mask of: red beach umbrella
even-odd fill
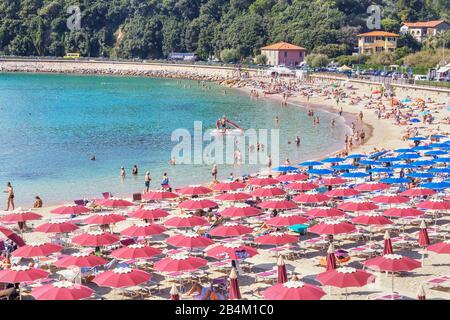
[[[185,228],[191,227],[208,225],[209,223],[207,220],[201,217],[187,214],[184,214],[176,216],[170,218],[164,222],[164,225],[168,227]]]
[[[332,286],[342,288],[357,287],[361,287],[366,285],[375,281],[375,277],[370,273],[363,270],[358,270],[354,268],[348,267],[342,267],[335,269],[331,270],[327,270],[327,271],[318,275],[316,279],[324,285]]]
[[[49,233],[68,233],[78,229],[78,227],[74,224],[68,221],[52,221],[43,224],[34,229],[38,232]]]
[[[280,182],[284,182],[301,181],[306,180],[310,177],[308,175],[299,173],[291,173],[287,174],[281,175],[275,178]]]
[[[179,190],[178,191],[179,194],[191,196],[205,195],[210,193],[213,191],[212,190],[206,187],[197,185],[192,185],[194,186],[189,186],[182,188]]]
[[[379,90],[374,90],[373,89],[372,94],[381,94],[383,93]]]
[[[204,236],[200,235],[196,233],[183,233],[185,234],[180,234],[170,237],[166,240],[166,243],[176,247],[196,248],[199,247],[206,247],[212,244],[214,244],[214,241]]]
[[[41,269],[36,268],[32,268],[28,266],[13,266],[8,269],[0,270],[0,283],[20,283],[34,281],[48,277],[49,273]]]
[[[255,242],[262,244],[269,245],[282,245],[290,243],[298,242],[299,240],[297,236],[290,235],[285,233],[277,232],[273,232],[256,238]]]
[[[29,243],[19,248],[12,252],[12,256],[25,258],[42,257],[47,256],[60,251],[65,248],[59,245],[50,243],[41,242],[39,243]]]
[[[179,292],[175,284],[173,284],[171,289],[170,291],[171,299],[169,300],[180,300]]]
[[[450,209],[450,203],[449,201],[439,200],[431,199],[433,200],[429,200],[419,203],[418,206],[420,208],[431,210],[446,210]]]
[[[51,213],[57,214],[76,215],[77,215],[90,212],[90,210],[84,206],[78,205],[65,205],[67,206],[62,206],[55,209],[51,210]]]
[[[279,184],[279,182],[277,179],[266,177],[268,178],[254,178],[248,181],[249,186],[250,185],[262,187],[266,186]]]
[[[266,224],[272,226],[277,227],[281,227],[290,226],[298,224],[304,224],[308,222],[309,221],[307,218],[300,216],[296,214],[280,214],[266,221]]]
[[[329,178],[324,178],[319,181],[319,184],[327,186],[339,185],[344,184],[348,182],[346,179],[339,177],[333,177]]]
[[[254,247],[247,246],[241,243],[235,243],[231,242],[229,243],[221,244],[214,247],[206,251],[206,255],[218,259],[222,259],[227,258],[235,260],[239,259],[240,257],[239,253],[245,253],[248,257],[252,257],[258,253],[257,249],[253,248]]]
[[[277,283],[280,284],[285,283],[288,281],[287,274],[286,266],[283,258],[281,254],[278,258],[277,265]]]
[[[355,226],[351,224],[344,222],[336,220],[330,220],[315,225],[309,228],[309,231],[313,233],[320,234],[333,235],[353,232],[356,230]]]
[[[54,262],[54,265],[59,268],[70,268],[75,266],[80,268],[87,267],[91,267],[89,268],[100,266],[106,264],[108,261],[101,257],[93,255],[88,252],[77,252],[70,255],[66,256],[59,259],[58,261]]]
[[[32,290],[31,295],[37,300],[79,300],[89,298],[95,291],[85,286],[77,284],[67,281],[62,281],[54,283],[45,285],[36,288]]]
[[[264,187],[256,189],[250,193],[254,197],[269,197],[280,196],[286,194],[286,193],[283,189],[276,187]]]
[[[326,195],[318,193],[304,193],[306,194],[301,194],[294,197],[293,200],[293,201],[301,203],[317,203],[324,202],[330,200],[330,199],[331,198]]]
[[[134,244],[127,246],[114,250],[110,255],[118,259],[144,259],[153,257],[162,253],[162,249],[155,248],[141,244]]]
[[[410,199],[406,197],[394,194],[385,194],[387,195],[382,195],[372,198],[372,201],[385,204],[398,204],[408,202],[410,201]]]
[[[355,185],[355,189],[361,192],[370,192],[383,190],[390,189],[391,187],[391,185],[383,183],[377,182],[368,182],[366,183],[360,184],[356,186]]]
[[[101,231],[91,231],[86,233],[83,233],[72,238],[72,243],[74,243],[83,246],[97,247],[98,246],[105,246],[113,244],[119,242],[119,237],[110,233],[105,233]]]
[[[98,200],[97,203],[102,206],[107,207],[117,208],[133,206],[134,204],[131,202],[123,199],[112,197],[111,198]]]
[[[229,278],[230,283],[229,290],[229,299],[232,300],[236,300],[241,299],[241,295],[237,279],[237,276],[236,269],[232,267]]]
[[[424,215],[424,212],[420,210],[414,208],[404,207],[398,207],[396,208],[391,208],[383,212],[383,215],[391,217],[396,217],[400,218],[405,217],[411,217],[420,216]]]
[[[248,217],[255,216],[261,214],[261,210],[257,208],[250,206],[246,204],[236,204],[232,207],[230,207],[225,209],[219,213],[222,217],[233,218],[244,217]]]
[[[185,255],[174,255],[169,257],[161,259],[154,264],[154,269],[163,272],[169,272],[190,271],[195,270],[199,268],[205,267],[208,261],[202,258]]]
[[[345,214],[343,211],[335,208],[325,207],[316,207],[306,212],[305,215],[316,218],[327,217],[335,217],[344,216]]]
[[[393,249],[392,242],[390,236],[389,230],[386,230],[384,237],[384,242],[383,255],[392,254],[393,254]]]
[[[393,222],[382,215],[378,214],[366,213],[368,214],[361,215],[356,217],[351,220],[351,222],[355,224],[370,225],[383,225],[392,224]]]
[[[307,211],[305,214],[306,215],[310,217],[317,218],[324,218],[337,217],[341,217],[345,215],[345,212],[341,210],[335,208],[323,207],[318,207]]]
[[[252,195],[242,192],[228,192],[219,195],[215,197],[215,199],[223,201],[243,201],[252,198]]]
[[[83,221],[87,224],[98,225],[106,225],[113,224],[118,222],[123,221],[126,219],[124,216],[108,212],[104,212],[106,213],[101,213],[93,215]]]
[[[130,213],[129,216],[134,218],[141,219],[151,220],[155,219],[159,219],[167,217],[169,214],[167,211],[159,209],[142,209],[142,208],[137,210]]]
[[[8,214],[0,218],[1,223],[2,222],[11,222],[9,223],[17,222],[15,223],[29,221],[38,220],[42,218],[42,216],[36,213],[29,211],[15,211],[13,212]]]
[[[330,197],[348,197],[357,195],[360,193],[356,190],[351,188],[336,188],[325,193],[325,195],[329,196]]]
[[[427,196],[437,194],[435,193],[437,192],[432,189],[420,187],[416,188],[414,188],[403,191],[400,195],[405,196],[411,197],[420,196]]]
[[[147,282],[151,278],[150,274],[144,271],[136,269],[126,268],[117,268],[110,271],[105,271],[97,275],[92,281],[100,286],[116,288],[121,288],[135,286]]]
[[[142,195],[142,199],[146,201],[157,201],[177,198],[178,196],[177,194],[164,190],[152,190]]]
[[[231,237],[240,236],[244,234],[252,233],[253,229],[244,225],[236,223],[225,223],[225,224],[217,227],[208,232],[211,236],[222,237]]]
[[[379,208],[377,205],[371,202],[365,201],[348,201],[350,202],[345,202],[337,207],[340,209],[346,211],[369,211],[374,210]]]
[[[2,233],[12,241],[16,243],[18,247],[21,247],[25,245],[25,243],[23,239],[10,229],[0,226],[0,232]]]
[[[268,209],[274,209],[287,210],[297,208],[296,204],[288,200],[280,199],[271,199],[273,200],[269,200],[261,202],[258,206],[261,208]]]
[[[289,281],[282,284],[277,284],[265,290],[263,294],[265,300],[320,300],[326,293],[319,287],[307,284],[300,281]]]
[[[438,243],[432,245],[427,248],[430,251],[440,254],[450,254],[450,240],[448,240]]]
[[[319,185],[311,182],[306,182],[296,182],[286,185],[286,188],[292,190],[299,191],[303,192],[308,191],[319,188]]]
[[[188,210],[195,210],[211,208],[217,207],[219,205],[215,202],[207,199],[190,199],[192,200],[187,200],[180,203],[179,207]]]
[[[335,254],[335,249],[333,243],[331,243],[327,251],[326,261],[327,263],[326,269],[327,271],[336,269],[337,267],[336,257]]]
[[[139,223],[125,229],[120,232],[121,235],[131,237],[145,237],[154,235],[158,235],[166,231],[166,229],[162,226],[158,224]]]
[[[425,221],[422,221],[420,227],[418,242],[419,246],[424,247],[426,247],[430,245],[430,240],[428,235],[427,228]]]
[[[234,191],[240,189],[242,189],[246,187],[246,184],[236,181],[231,181],[229,182],[220,182],[213,186],[213,190],[218,191]]]

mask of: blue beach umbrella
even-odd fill
[[[334,171],[333,170],[325,169],[310,169],[312,170],[308,170],[308,174],[321,175],[329,175],[334,173]]]
[[[447,137],[446,135],[436,134],[434,135],[432,135],[431,138],[438,139],[446,138]]]
[[[385,158],[380,158],[379,161],[382,162],[388,163],[389,162],[395,162],[400,161],[402,160],[396,157],[387,157]]]
[[[443,148],[448,147],[448,144],[446,143],[432,143],[434,144],[430,144],[429,147],[432,148]]]
[[[291,166],[281,166],[273,168],[272,169],[273,171],[282,172],[294,171],[298,171],[298,168]]]
[[[347,155],[347,159],[356,159],[363,158],[367,157],[367,155],[361,154],[352,154],[348,156]]]
[[[356,169],[359,167],[349,164],[342,164],[340,165],[332,166],[332,169],[337,170],[349,170]]]
[[[410,181],[410,180],[406,178],[395,177],[391,177],[389,178],[381,179],[380,182],[390,184],[394,184],[409,183]]]
[[[445,189],[450,188],[450,183],[445,181],[441,181],[443,182],[433,182],[422,184],[421,187],[428,188],[436,190],[441,190]]]
[[[400,163],[398,163],[393,165],[389,168],[396,169],[409,169],[417,167],[412,164]]]
[[[336,163],[341,162],[345,160],[345,158],[337,157],[332,157],[322,160],[323,163]]]
[[[409,121],[409,122],[414,123],[419,123],[422,121],[420,119],[416,118],[411,118]]]
[[[441,150],[432,150],[434,151],[429,151],[425,153],[426,156],[430,156],[443,155],[448,154],[448,152]]]
[[[378,161],[367,159],[363,159],[359,161],[359,164],[364,165],[380,165],[383,164]]]
[[[392,173],[393,171],[392,167],[382,167],[378,168],[374,168],[367,170],[368,172],[377,173]]]
[[[305,161],[307,162],[300,163],[299,166],[303,166],[307,167],[314,166],[319,166],[324,164],[322,162],[314,161]]]
[[[424,179],[432,178],[435,176],[431,173],[427,172],[414,172],[407,175],[408,177]]]
[[[369,174],[368,173],[360,172],[348,172],[341,175],[341,176],[345,178],[363,178],[369,176]]]
[[[423,141],[427,140],[427,138],[419,136],[414,137],[408,139],[410,140],[413,141]]]
[[[423,146],[418,146],[411,149],[415,151],[429,150],[434,149],[430,146],[426,145],[421,145]]]
[[[416,151],[411,148],[402,148],[400,149],[393,150],[396,152],[399,153],[416,153]]]
[[[441,158],[436,158],[432,161],[435,161],[437,163],[446,163],[450,162],[450,157],[439,157]]]
[[[396,157],[399,159],[416,159],[422,157],[418,154],[414,153],[403,153]]]
[[[411,163],[412,165],[416,167],[421,166],[430,166],[435,164],[435,161],[433,160],[417,160],[419,161],[415,161]]]
[[[446,167],[441,167],[443,168],[439,167],[441,168],[431,168],[431,169],[427,171],[433,173],[441,173],[450,174],[450,168]]]

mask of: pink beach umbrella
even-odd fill
[[[320,234],[333,235],[353,232],[356,230],[355,226],[346,222],[344,222],[337,220],[328,220],[321,223],[315,225],[309,228],[309,231],[313,233]]]
[[[88,231],[90,232],[83,233],[72,238],[72,243],[84,246],[93,247],[111,245],[120,241],[119,237],[110,233],[106,233],[101,231]]]
[[[231,181],[229,182],[220,182],[213,186],[213,190],[216,191],[234,191],[240,189],[242,189],[246,187],[246,184],[236,181]]]
[[[285,195],[286,193],[284,190],[278,187],[275,187],[270,186],[266,187],[263,187],[256,189],[250,193],[254,197],[272,197]]]
[[[215,199],[223,201],[242,201],[247,200],[252,198],[252,195],[247,193],[241,192],[226,192],[228,193],[223,193],[215,197]]]
[[[134,211],[129,214],[130,218],[131,217],[139,219],[144,219],[148,220],[159,219],[167,217],[169,214],[167,211],[159,209],[145,209],[141,208]]]
[[[50,275],[48,272],[38,268],[32,268],[28,266],[13,266],[8,269],[0,270],[0,283],[19,283],[37,281],[35,280],[46,278]]]
[[[0,222],[15,223],[30,221],[38,220],[42,218],[42,216],[36,213],[30,211],[26,211],[18,210],[4,216],[0,218]]]
[[[237,300],[241,299],[241,295],[238,283],[237,277],[237,273],[235,268],[233,267],[231,270],[229,278],[230,283],[229,290],[229,299],[232,300]]]
[[[356,190],[351,188],[338,188],[334,189],[325,193],[325,195],[329,196],[330,197],[349,197],[354,196],[359,194],[360,193]]]
[[[290,243],[298,242],[299,240],[297,236],[290,235],[286,233],[278,232],[273,232],[256,238],[254,242],[267,245],[282,245]]]
[[[175,284],[173,284],[171,289],[169,293],[170,293],[171,296],[170,300],[180,300],[179,292]]]
[[[149,201],[159,201],[164,200],[173,199],[178,197],[178,195],[172,192],[171,192],[164,190],[152,190],[142,195],[142,200]]]
[[[385,194],[387,195],[382,195],[372,198],[372,201],[379,203],[388,204],[397,204],[409,202],[410,200],[409,198],[395,194]]]
[[[133,206],[134,205],[132,202],[122,199],[114,197],[110,197],[112,198],[98,200],[96,201],[97,203],[98,204],[105,207],[118,208]]]
[[[205,219],[201,217],[187,214],[182,214],[180,215],[171,217],[164,222],[164,225],[168,227],[185,228],[199,226],[204,226],[209,224],[209,222]]]
[[[368,182],[366,183],[360,184],[356,186],[355,185],[355,189],[361,192],[368,192],[379,191],[389,189],[391,188],[391,185],[383,183],[377,182]]]
[[[278,180],[273,178],[268,177],[266,178],[254,178],[249,180],[248,183],[249,185],[262,187],[266,186],[279,184],[279,182]]]
[[[391,217],[396,217],[400,218],[405,217],[415,217],[424,215],[424,212],[420,210],[414,208],[404,207],[399,207],[395,208],[391,208],[383,212],[383,215]]]
[[[134,244],[127,246],[114,250],[110,255],[118,259],[144,259],[153,257],[162,253],[162,249],[155,248],[141,244]]]
[[[430,251],[440,254],[450,254],[450,240],[445,240],[445,241],[438,243],[432,245],[427,248]]]
[[[163,272],[178,272],[191,271],[207,266],[207,260],[197,257],[190,256],[182,254],[177,255],[173,255],[169,257],[162,259],[154,263],[154,269]]]
[[[222,237],[233,237],[240,236],[244,234],[252,233],[253,229],[249,227],[237,223],[229,222],[215,228],[208,232],[211,236]]]
[[[371,225],[383,225],[392,224],[393,222],[382,215],[378,214],[370,213],[366,213],[368,214],[361,215],[354,218],[350,221],[354,224]]]
[[[196,198],[196,199],[187,200],[180,203],[179,207],[188,210],[195,210],[211,208],[217,207],[218,205],[217,203],[211,200],[207,199],[200,199]]]
[[[61,251],[64,247],[59,245],[50,243],[42,242],[37,242],[35,243],[29,243],[19,248],[12,252],[12,256],[16,257],[27,258],[42,257],[50,255],[57,252]]]
[[[51,213],[65,215],[79,215],[81,214],[90,212],[90,210],[84,206],[78,205],[65,205],[67,206],[62,206],[55,209],[51,210]]]
[[[300,281],[289,281],[282,284],[277,284],[265,290],[263,294],[265,300],[320,300],[326,293],[319,287],[312,285],[306,284]]]
[[[449,210],[450,208],[450,202],[448,201],[432,199],[433,200],[429,200],[419,203],[418,206],[420,208],[431,210]]]
[[[61,258],[57,261],[53,263],[56,267],[61,268],[70,268],[76,266],[76,267],[85,268],[89,267],[90,268],[105,265],[108,261],[101,257],[93,255],[88,252],[76,252],[71,255],[65,256]]]
[[[384,242],[383,255],[392,254],[393,254],[393,250],[392,241],[390,235],[389,230],[386,230],[384,237]]]
[[[414,188],[406,190],[400,193],[400,195],[405,196],[411,197],[428,196],[436,194],[436,193],[437,192],[432,189],[420,187],[416,188]]]
[[[346,211],[355,211],[353,212],[362,211],[369,211],[373,210],[378,209],[377,205],[371,202],[367,201],[348,201],[350,202],[345,202],[337,207],[340,209]]]
[[[36,288],[32,290],[31,295],[37,300],[79,300],[91,297],[95,292],[95,291],[85,286],[77,284],[67,281],[61,281],[53,283],[44,285]]]
[[[270,226],[279,227],[283,227],[290,226],[298,224],[304,224],[310,221],[306,218],[292,213],[286,213],[284,214],[280,214],[266,221],[266,224]]]
[[[423,286],[422,283],[419,287],[419,289],[417,295],[417,300],[426,300],[426,294]]]
[[[316,278],[321,284],[341,288],[345,288],[346,294],[346,298],[348,295],[347,291],[349,287],[362,287],[366,285],[375,281],[375,277],[370,273],[363,270],[358,270],[354,268],[348,267],[342,267],[337,269],[327,270],[326,272],[319,274]]]
[[[136,237],[146,237],[154,235],[158,235],[161,234],[167,230],[162,226],[158,224],[141,223],[137,223],[125,229],[120,232],[121,235],[131,237],[131,238]]]
[[[341,210],[335,208],[325,207],[316,207],[306,212],[305,215],[315,218],[332,217],[341,217],[345,215],[345,213]]]
[[[297,208],[296,204],[288,200],[280,199],[271,199],[273,200],[269,200],[261,202],[258,206],[261,208],[266,209],[272,209],[287,210]]]
[[[184,187],[177,191],[179,194],[187,196],[193,196],[204,195],[208,194],[212,192],[212,190],[206,187],[197,185],[192,185],[194,186],[190,186]]]
[[[150,274],[144,271],[136,269],[126,268],[117,268],[112,270],[103,272],[97,275],[92,281],[98,285],[103,287],[120,288],[135,286],[146,282],[152,278]]]
[[[329,178],[324,178],[319,181],[319,184],[327,186],[339,185],[344,184],[348,182],[346,179],[339,177],[333,177]]]
[[[236,204],[232,207],[227,208],[220,212],[219,213],[222,217],[231,218],[245,217],[249,217],[258,215],[262,213],[260,209],[250,206],[246,204]]]
[[[326,268],[327,272],[329,270],[333,270],[337,268],[337,263],[335,253],[334,243],[331,243],[327,251],[326,260],[327,265]]]
[[[314,192],[310,193],[306,193],[298,195],[293,198],[293,201],[300,203],[317,203],[324,202],[330,200],[330,196],[329,198],[327,195]]]
[[[303,192],[308,191],[319,188],[319,185],[311,182],[306,182],[297,182],[291,183],[287,185],[286,186],[287,189],[292,190],[299,191]]]
[[[282,175],[281,175],[275,178],[280,182],[284,182],[301,181],[306,180],[310,177],[308,175],[299,173],[290,173]]]
[[[124,221],[126,219],[124,216],[116,214],[109,212],[104,212],[106,213],[101,213],[93,215],[83,221],[87,224],[98,225],[105,225],[114,224],[118,222]]]
[[[227,258],[235,260],[240,258],[239,253],[245,253],[248,257],[252,257],[259,253],[255,248],[248,246],[241,243],[237,243],[229,242],[231,243],[226,243],[215,246],[211,248],[206,250],[206,255],[218,259],[222,259]]]
[[[422,257],[421,261],[423,267],[424,264],[424,260],[426,251],[426,247],[430,245],[430,240],[429,238],[426,224],[424,220],[422,220],[420,227],[419,235],[418,238],[418,242],[419,246],[424,247],[424,251],[422,253]]]
[[[277,265],[277,283],[282,284],[282,283],[286,283],[288,281],[287,274],[286,266],[282,255],[281,254],[278,258]]]
[[[190,233],[179,234],[166,239],[166,243],[171,245],[175,247],[180,247],[193,248],[206,247],[212,244],[214,244],[214,241],[204,236],[192,232]]]
[[[70,222],[66,221],[61,221],[55,220],[57,221],[51,221],[47,223],[45,223],[35,228],[35,231],[39,232],[48,233],[68,233],[78,229],[78,227],[74,224]]]

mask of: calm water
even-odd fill
[[[338,119],[336,128],[331,129],[329,123],[335,115],[320,112],[321,126],[314,127],[304,109],[293,106],[281,109],[279,105],[266,101],[253,102],[246,94],[228,90],[226,96],[222,87],[212,84],[212,90],[204,89],[194,81],[184,81],[138,78],[52,75],[0,74],[0,187],[6,189],[6,182],[10,180],[15,188],[17,205],[31,206],[35,195],[40,195],[46,204],[53,204],[73,199],[96,196],[105,191],[124,196],[143,189],[143,173],[147,170],[151,171],[153,189],[159,186],[163,172],[167,172],[174,186],[203,182],[210,179],[210,165],[178,165],[174,167],[168,165],[172,149],[176,143],[171,141],[171,132],[179,127],[193,131],[193,122],[199,120],[203,121],[205,129],[214,127],[217,118],[226,115],[244,128],[266,129],[275,128],[274,117],[279,116],[281,162],[287,157],[296,162],[316,157],[340,147],[345,133],[345,127],[342,119]],[[230,172],[237,174],[258,171],[258,165],[229,166],[221,165],[219,169],[219,178],[226,178]],[[288,144],[297,134],[302,138],[301,149]],[[119,170],[122,165],[126,168],[128,175],[123,183],[119,177]],[[136,178],[131,176],[131,169],[134,164],[138,165],[141,174]],[[96,155],[97,161],[88,160],[92,154]],[[4,199],[0,199],[0,210],[4,205]]]

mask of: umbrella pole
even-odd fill
[[[391,283],[392,293],[394,293],[394,272],[392,272],[392,281],[391,279],[392,282]]]
[[[348,288],[345,288],[345,295],[347,301],[348,299]]]

